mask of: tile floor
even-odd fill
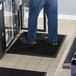
[[[9,54],[6,53],[2,59],[0,61],[0,67],[14,68],[18,69],[31,70],[38,71],[47,72],[46,76],[62,76],[60,75],[65,76],[70,76],[70,69],[62,69],[62,66],[65,59],[69,50],[74,39],[76,34],[76,29],[75,31],[76,27],[76,21],[68,20],[59,20],[58,32],[59,34],[63,34],[67,35],[67,36],[63,44],[63,45],[60,50],[56,58],[41,57],[35,56],[23,55]],[[11,46],[14,42],[10,45]],[[15,41],[17,39],[16,37]],[[19,36],[18,34],[17,37]],[[10,47],[7,49],[8,50]]]

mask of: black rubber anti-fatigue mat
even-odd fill
[[[27,35],[27,34],[25,31],[18,39],[14,44],[8,51],[7,53],[20,54],[28,55],[39,56],[52,57],[56,57],[63,42],[65,38],[65,35],[58,35],[58,45],[56,46],[50,46],[50,45],[43,42],[43,39],[46,37],[48,37],[48,34],[44,34],[38,33],[37,36],[37,40],[36,38],[37,43],[34,45],[23,44],[20,40],[20,37],[26,37]]]
[[[74,52],[76,52],[76,38],[75,38],[70,49],[68,54],[64,62],[63,67],[64,68],[70,68],[72,57],[74,56]]]
[[[0,68],[0,76],[46,76],[46,72],[40,72],[34,71],[22,70],[14,69],[4,68]]]

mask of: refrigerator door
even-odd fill
[[[5,35],[6,41],[6,45],[7,47],[14,38],[14,34],[13,23],[13,17],[12,8],[13,10],[12,5],[12,0],[6,0],[3,2],[4,10],[4,17],[5,29]]]
[[[22,29],[27,29],[28,27],[28,23],[29,11],[29,4],[28,3],[24,3],[22,6]],[[44,10],[43,8],[40,12],[39,17],[38,15],[38,19],[37,22],[38,20],[37,24],[38,22],[37,26],[37,30],[42,31],[46,31],[46,26],[45,15]]]

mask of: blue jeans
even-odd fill
[[[29,13],[28,26],[28,34],[27,35],[28,39],[33,40],[37,39],[36,38],[37,28],[37,19],[40,12],[43,7],[44,7],[46,15],[47,15],[48,21],[48,37],[51,42],[56,42],[57,40],[57,33],[58,19],[57,6],[57,0],[30,0],[29,3]]]

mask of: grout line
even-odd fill
[[[36,70],[43,58],[42,57],[38,64],[36,68],[34,69]]]
[[[4,66],[5,67],[9,62],[11,58],[12,60],[13,55],[12,56]]]
[[[30,58],[27,64],[24,69],[26,69],[26,68],[31,61],[33,57],[32,55],[31,60]]]
[[[15,68],[18,63],[19,63],[23,56],[22,54],[22,56],[14,67]]]
[[[46,73],[48,69],[51,64],[52,64],[53,58],[52,59],[49,64],[47,68],[46,69]]]
[[[53,57],[52,59],[49,66],[47,67],[46,71],[48,72],[49,67],[52,63],[53,61]]]

